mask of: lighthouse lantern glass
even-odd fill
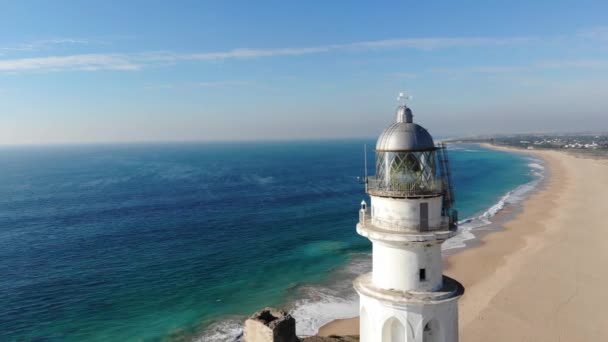
[[[378,151],[376,157],[376,179],[385,189],[400,190],[422,190],[433,190],[436,186],[436,163],[434,151],[414,151],[402,152]]]

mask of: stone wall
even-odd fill
[[[298,342],[299,340],[295,333],[295,319],[290,315],[283,311],[272,308],[265,308],[253,314],[245,323],[244,332],[244,342]]]

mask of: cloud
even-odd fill
[[[304,47],[252,48],[239,48],[222,51],[183,53],[169,51],[145,52],[132,54],[110,53],[102,53],[60,56],[45,56],[29,58],[0,59],[0,72],[17,72],[31,70],[136,70],[144,67],[173,65],[182,61],[218,61],[234,59],[245,59],[287,56],[299,56],[340,51],[350,52],[357,51],[372,51],[382,49],[410,49],[424,51],[442,49],[520,45],[528,43],[541,41],[539,37],[525,36],[515,37],[431,37],[386,39]],[[92,40],[66,37],[62,37],[35,41],[10,47],[0,47],[0,51],[36,51],[43,47],[70,44],[91,44]],[[559,37],[544,37],[542,41],[558,38],[571,40],[583,37],[599,41],[608,41],[608,26],[600,26],[582,30]],[[461,70],[437,69],[433,71],[491,73],[502,73],[517,72],[530,67],[506,66],[480,66]],[[572,67],[604,67],[606,62],[590,60],[570,61]],[[534,66],[541,68],[554,68],[566,66],[563,62],[547,61]]]
[[[283,56],[297,56],[343,50],[366,50],[396,48],[406,48],[422,50],[428,50],[457,47],[466,47],[488,45],[499,45],[518,44],[530,41],[533,39],[521,37],[519,38],[429,38],[395,39],[357,42],[344,44],[335,44],[311,47],[258,49],[242,48],[225,51],[188,54],[183,54],[165,55],[164,59],[183,60],[204,60],[227,59],[238,59]]]
[[[35,58],[5,59],[0,59],[0,72],[14,72],[38,70],[43,71],[85,70],[89,71],[102,70],[138,70],[141,66],[124,55],[114,54],[82,54],[80,55],[58,56],[39,57]]]
[[[89,40],[84,39],[72,38],[53,38],[49,39],[39,40],[35,41],[12,46],[0,47],[0,51],[15,52],[32,51],[36,51],[49,46],[56,45],[79,44],[88,44]]]
[[[268,87],[255,82],[240,80],[220,80],[218,81],[212,81],[190,82],[181,83],[173,84],[175,83],[161,84],[147,84],[143,87],[146,89],[155,90],[183,88],[216,88],[239,87],[262,88],[267,89]]]
[[[358,42],[354,43],[330,46],[337,49],[365,49],[388,48],[408,48],[422,50],[430,50],[460,47],[490,46],[509,45],[525,43],[533,41],[537,38],[529,37],[491,38],[475,37],[465,37],[443,38],[418,38],[392,39],[373,41]]]
[[[328,52],[331,47],[306,47],[304,48],[282,48],[260,49],[255,49],[243,48],[226,51],[190,54],[176,55],[176,59],[189,60],[204,60],[227,59],[239,59],[264,57],[283,56],[296,56],[315,53]]]
[[[34,43],[35,44],[40,44],[44,45],[53,44],[88,44],[89,40],[84,39],[70,38],[55,38],[51,39],[41,40]]]
[[[137,70],[144,66],[150,66],[176,63],[180,61],[204,61],[260,58],[284,56],[298,56],[323,53],[334,51],[354,51],[399,48],[405,48],[423,50],[429,50],[459,47],[468,47],[490,45],[503,45],[524,43],[533,39],[524,37],[504,38],[459,37],[461,38],[414,38],[368,41],[307,47],[251,48],[240,48],[223,51],[202,52],[198,53],[152,52],[133,54],[90,54],[9,59],[0,59],[0,71],[16,72],[34,70],[48,70],[52,71],[71,70]],[[87,44],[88,40],[71,38],[55,38],[14,47],[2,48],[6,50],[35,50],[40,46],[51,44]]]
[[[412,38],[388,39],[306,47],[252,48],[238,48],[229,50],[192,53],[181,53],[166,51],[137,53],[133,54],[103,53],[60,56],[49,56],[29,58],[0,59],[0,72],[83,70],[137,70],[145,67],[173,65],[182,61],[216,61],[220,60],[265,58],[285,56],[299,56],[340,51],[350,52],[357,51],[372,51],[380,49],[410,49],[428,51],[439,49],[502,46],[524,44],[537,41],[535,37],[429,37],[425,38]],[[479,66],[456,69],[431,69],[436,72],[461,73],[466,72],[494,74],[518,72],[532,68],[586,67],[591,68],[605,67],[606,61],[590,60],[579,60],[577,61],[548,61],[540,62],[535,65],[521,66]],[[46,45],[71,44],[88,44],[89,40],[73,38],[54,38],[12,47],[0,48],[7,51],[30,51]],[[577,32],[569,37],[589,37],[595,39],[608,39],[608,27],[598,27]],[[405,73],[396,74],[397,77],[412,78],[416,75]]]

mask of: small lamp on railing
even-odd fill
[[[365,222],[366,218],[367,210],[367,203],[363,199],[361,203],[361,208],[359,214],[359,219],[361,223]]]

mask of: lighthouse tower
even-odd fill
[[[366,178],[366,191],[371,200],[370,207],[362,201],[357,232],[371,241],[373,246],[373,271],[358,277],[354,282],[354,286],[360,297],[360,341],[365,342],[458,342],[458,310],[457,301],[464,292],[463,286],[458,282],[442,274],[443,268],[441,246],[445,240],[456,234],[457,213],[452,209],[453,197],[447,155],[444,145],[436,146],[430,134],[422,127],[414,123],[412,112],[403,102],[397,109],[396,121],[383,131],[376,144],[376,175]]]

